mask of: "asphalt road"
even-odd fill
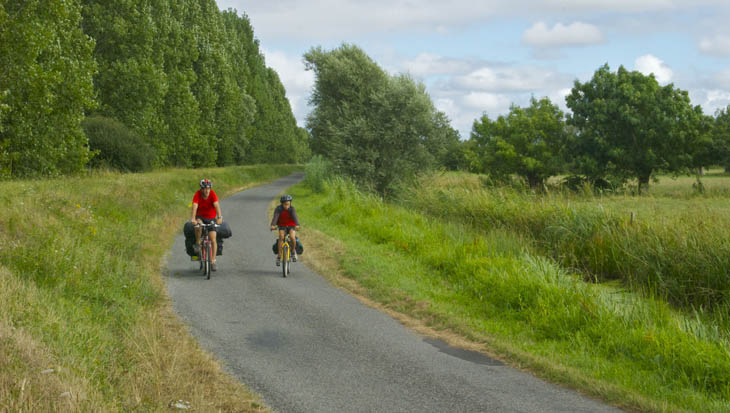
[[[612,412],[617,410],[504,365],[481,354],[448,347],[444,343],[419,336],[385,314],[365,306],[348,294],[332,286],[301,263],[293,264],[291,277],[283,278],[271,250],[275,234],[269,231],[267,209],[271,200],[300,179],[302,175],[292,175],[269,184],[244,191],[222,201],[223,218],[230,223],[234,236],[224,242],[224,255],[218,258],[218,269],[208,281],[203,278],[196,262],[191,262],[185,253],[182,233],[177,237],[169,257],[167,287],[175,309],[203,346],[221,360],[228,371],[261,395],[273,410],[283,412]]]

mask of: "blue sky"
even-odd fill
[[[313,74],[304,70],[302,55],[316,45],[330,50],[344,42],[358,45],[382,67],[392,73],[408,73],[424,83],[437,108],[445,112],[464,139],[468,138],[472,123],[484,113],[492,118],[507,113],[511,104],[526,106],[531,96],[546,96],[566,110],[564,99],[575,81],[588,81],[596,69],[606,63],[614,70],[620,66],[654,75],[661,84],[673,83],[676,87],[688,91],[693,102],[709,114],[730,104],[730,15],[730,0],[679,0],[496,0],[477,2],[470,0],[437,1],[433,0],[318,0],[314,1],[276,0],[268,2],[241,0],[216,0],[221,9],[233,8],[249,16],[269,66],[278,71],[299,125],[304,127],[310,109],[307,102],[313,83]]]

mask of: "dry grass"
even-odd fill
[[[19,302],[27,306],[42,306],[42,298],[36,289],[23,283],[19,278],[4,267],[0,267],[0,310],[0,355],[0,412],[31,412],[50,411],[59,412],[111,410],[111,406],[104,403],[101,395],[97,394],[72,366],[62,365],[40,341],[34,338],[32,333],[23,326],[16,326],[11,316],[11,306],[17,306]]]

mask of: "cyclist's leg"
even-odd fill
[[[286,235],[286,230],[282,227],[280,227],[279,230],[278,250],[278,257],[281,257],[282,253],[282,245],[285,239]]]
[[[295,262],[297,259],[297,232],[293,229],[295,228],[291,228],[289,231],[289,244],[290,250]]]
[[[193,229],[195,230],[195,235],[196,241],[194,247],[195,251],[199,257],[200,255],[200,249],[202,232],[202,228],[197,226]],[[200,217],[196,217],[197,224],[199,224],[199,225],[203,223]]]
[[[216,261],[217,251],[217,232],[212,230],[208,233],[211,241],[212,247],[212,254],[211,258],[213,263],[217,262]]]

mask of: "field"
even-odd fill
[[[485,188],[476,175],[443,174],[427,177],[393,204],[357,190],[351,183],[337,178],[324,185],[320,193],[303,186],[294,193],[303,223],[310,229],[305,235],[330,248],[335,270],[354,280],[367,298],[423,321],[428,326],[447,335],[456,334],[520,367],[525,367],[546,378],[568,385],[622,407],[646,411],[730,411],[730,351],[727,315],[730,253],[727,246],[730,217],[725,209],[730,179],[724,176],[705,177],[706,194],[693,193],[694,178],[662,179],[647,196],[571,194],[556,191],[538,195],[509,188]]]

